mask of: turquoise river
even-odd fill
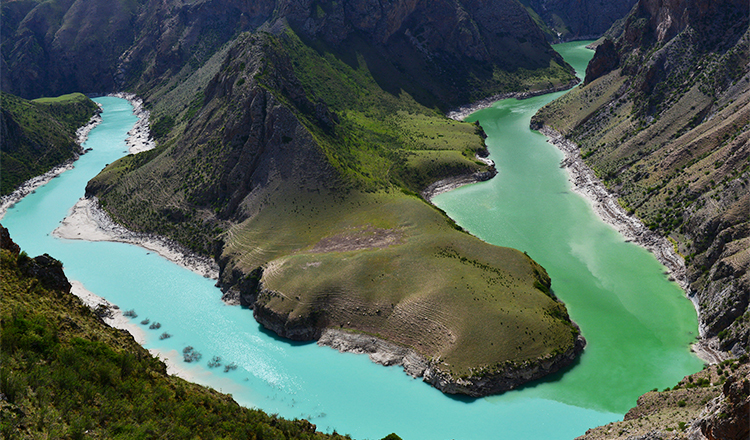
[[[612,228],[601,222],[584,199],[572,192],[565,171],[558,168],[562,154],[537,133],[529,131],[529,119],[539,107],[557,97],[559,93],[523,100],[503,100],[469,118],[479,121],[489,135],[487,144],[500,173],[494,179],[437,196],[433,201],[470,232],[491,243],[522,249],[544,266],[552,277],[554,291],[567,305],[572,317],[580,326],[589,343],[579,362],[565,373],[501,395],[478,399],[448,397],[421,381],[406,376],[400,368],[375,365],[364,355],[344,354],[312,343],[289,343],[262,330],[248,310],[223,304],[214,282],[182,268],[147,250],[127,244],[57,239],[51,233],[84,192],[86,182],[107,164],[124,155],[126,133],[137,120],[128,101],[111,97],[96,98],[104,106],[103,122],[93,130],[85,146],[92,149],[70,169],[12,207],[2,221],[15,241],[31,255],[47,253],[63,261],[67,276],[123,309],[134,309],[139,315],[134,324],[147,317],[162,324],[161,330],[144,330],[147,348],[157,350],[163,358],[179,359],[181,350],[189,344],[204,355],[201,363],[177,363],[195,381],[233,395],[238,402],[289,418],[308,418],[322,430],[349,434],[356,439],[379,439],[394,431],[406,440],[437,439],[573,439],[589,428],[620,419],[641,394],[651,389],[672,386],[685,375],[699,370],[703,363],[689,352],[689,345],[698,331],[695,311],[680,289],[665,278],[664,269],[649,252],[627,242]],[[558,51],[581,73],[592,54],[581,42],[556,46]],[[209,369],[206,364],[213,355],[238,365],[237,370]],[[162,341],[157,337],[165,330],[174,336]]]

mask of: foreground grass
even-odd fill
[[[43,279],[31,276],[23,268],[32,260],[23,253],[2,248],[0,274],[2,293],[2,366],[0,370],[0,430],[3,438],[111,438],[134,439],[157,438],[342,439],[346,437],[316,433],[315,426],[304,420],[289,421],[260,411],[241,407],[229,396],[166,374],[166,366],[136,343],[128,333],[107,326],[75,296]]]

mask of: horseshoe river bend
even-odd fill
[[[92,131],[84,147],[93,149],[68,170],[10,208],[2,221],[12,237],[29,255],[48,253],[63,262],[67,277],[124,310],[135,309],[140,317],[130,323],[141,328],[143,345],[176,365],[191,380],[231,394],[237,402],[289,418],[306,418],[323,430],[349,434],[356,439],[379,439],[393,431],[406,440],[435,439],[572,439],[592,427],[621,419],[640,394],[655,388],[668,387],[701,368],[703,362],[688,350],[698,331],[695,309],[679,287],[664,276],[664,268],[649,252],[633,244],[599,219],[587,201],[572,191],[566,170],[559,167],[563,154],[538,133],[529,130],[529,120],[536,110],[564,92],[520,100],[507,98],[469,116],[468,121],[478,120],[488,135],[487,146],[500,174],[489,181],[467,186],[437,196],[432,200],[469,232],[490,243],[521,249],[544,266],[551,277],[556,295],[564,301],[573,320],[579,324],[589,344],[578,362],[570,370],[501,395],[477,399],[451,397],[404,373],[400,367],[385,367],[372,363],[367,356],[341,353],[312,343],[294,343],[278,339],[261,328],[248,310],[224,304],[214,282],[139,247],[121,243],[57,239],[52,232],[84,193],[86,183],[104,167],[126,153],[125,138],[137,119],[128,100],[112,97],[96,98],[103,107],[103,122]],[[561,44],[555,48],[581,73],[593,53],[582,42]],[[181,349],[189,345],[204,354],[203,362],[186,364],[180,360]],[[205,363],[215,355],[238,366],[235,370],[211,369]],[[162,324],[159,331],[138,324],[145,316]],[[160,340],[159,335],[166,330],[173,337]]]

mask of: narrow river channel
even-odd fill
[[[421,381],[407,377],[400,368],[373,365],[366,356],[339,353],[312,343],[301,344],[283,341],[262,330],[248,310],[224,305],[213,283],[146,250],[131,245],[58,239],[50,234],[82,195],[87,181],[106,165],[127,153],[124,138],[136,120],[127,101],[109,96],[95,99],[104,106],[103,123],[93,130],[85,147],[94,149],[76,162],[76,166],[15,205],[2,220],[16,242],[31,255],[47,253],[63,261],[67,276],[125,310],[134,309],[139,316],[132,321],[143,329],[147,347],[174,361],[192,380],[232,394],[239,403],[291,418],[308,418],[322,430],[349,434],[358,439],[379,439],[394,431],[406,440],[463,439],[572,439],[594,426],[620,419],[644,391],[674,385],[681,377],[700,369],[703,363],[689,352],[688,345],[697,334],[697,320],[691,304],[675,284],[668,282],[659,263],[648,252],[629,243],[598,219],[585,200],[571,192],[565,171],[558,167],[562,156],[543,136],[528,129],[529,119],[538,108],[561,94],[553,94],[521,101],[507,99],[470,117],[479,121],[489,135],[487,143],[500,174],[492,180],[441,195],[433,201],[473,234],[491,243],[523,249],[546,268],[552,277],[554,291],[566,304],[590,344],[578,364],[566,373],[499,396],[480,399],[449,398]],[[556,47],[580,72],[592,54],[579,42]],[[200,363],[182,363],[180,351],[189,344],[204,355]],[[239,368],[225,373],[223,368],[210,369],[206,361],[219,355],[225,364],[234,362]],[[139,324],[145,317],[162,325],[158,331]],[[166,331],[174,336],[160,341],[159,335]]]

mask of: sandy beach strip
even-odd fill
[[[117,306],[89,291],[79,281],[71,280],[71,292],[80,299],[87,306],[92,309],[96,309],[101,306],[106,308],[108,311],[102,318],[105,323],[114,328],[124,330],[131,334],[137,343],[141,345],[145,344],[146,340],[146,332],[122,313],[124,312]],[[189,381],[194,381],[194,375],[179,366],[180,358],[179,353],[175,349],[171,352],[163,352],[151,349],[148,351],[154,356],[159,358],[167,367],[168,374],[177,376]]]
[[[218,265],[210,258],[195,254],[176,243],[160,236],[133,232],[113,222],[109,216],[100,206],[96,198],[82,198],[72,207],[68,216],[62,220],[60,226],[53,231],[53,235],[59,238],[74,240],[122,242],[139,246],[154,252],[171,261],[206,278],[218,279],[219,271]]]

